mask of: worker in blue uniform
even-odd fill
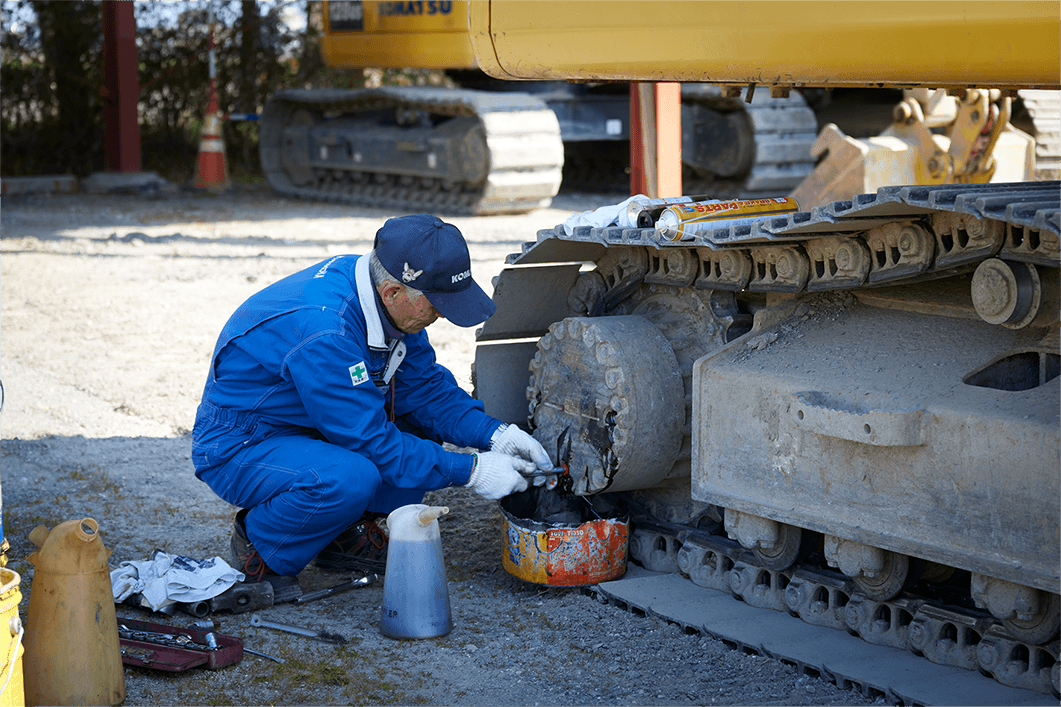
[[[424,328],[440,317],[466,328],[483,323],[496,306],[471,277],[469,250],[459,229],[433,216],[420,214],[389,219],[377,233],[371,254],[337,256],[287,277],[253,295],[232,314],[217,341],[193,433],[193,458],[197,476],[224,500],[238,507],[231,542],[234,563],[252,581],[269,581],[277,603],[301,596],[296,576],[312,560],[325,569],[383,571],[387,537],[376,521],[399,506],[421,502],[425,491],[463,484],[491,500],[528,488],[523,473],[553,468],[547,453],[531,435],[486,415],[482,405],[459,387],[452,374],[437,362]],[[469,454],[446,450],[441,443],[487,451]]]

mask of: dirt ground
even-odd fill
[[[228,316],[243,299],[280,277],[339,253],[366,252],[383,220],[398,213],[285,199],[253,186],[223,194],[7,196],[0,205],[0,369],[5,398],[0,419],[4,534],[11,545],[8,561],[21,576],[23,621],[33,586],[29,533],[35,527],[88,516],[97,520],[113,564],[147,558],[155,548],[192,557],[226,556],[234,511],[193,476],[190,433],[214,341]],[[804,675],[779,662],[730,650],[713,639],[683,633],[679,627],[603,605],[577,589],[547,589],[512,578],[500,567],[501,521],[497,506],[462,488],[437,491],[429,500],[449,505],[451,512],[441,523],[455,630],[443,638],[399,642],[379,635],[381,585],[302,605],[275,606],[262,612],[268,619],[341,633],[350,643],[335,646],[250,626],[249,614],[217,614],[221,633],[244,638],[246,646],[285,659],[284,665],[247,654],[241,663],[216,671],[198,668],[177,675],[139,668],[125,668],[126,704],[442,704],[459,705],[870,704],[858,694]],[[488,290],[506,255],[570,215],[618,199],[570,194],[531,214],[484,217],[448,217],[470,241],[474,278]],[[439,358],[469,390],[475,332],[440,321],[428,329]],[[310,567],[299,578],[305,591],[338,584],[347,578]],[[119,605],[119,616],[188,626],[193,618],[179,613],[171,618]]]

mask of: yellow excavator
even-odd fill
[[[260,146],[263,170],[275,190],[297,196],[379,206],[388,205],[476,213],[530,210],[548,204],[563,181],[568,189],[626,191],[629,187],[630,98],[627,82],[507,81],[481,72],[469,35],[469,0],[415,0],[409,3],[366,0],[325,0],[322,55],[329,66],[354,69],[363,67],[441,69],[457,88],[389,86],[356,90],[288,90],[272,95],[263,113]],[[751,198],[788,192],[806,178],[815,164],[810,150],[817,136],[817,120],[800,93],[775,97],[764,91],[748,102],[722,93],[717,85],[688,83],[682,90],[684,182],[692,192]]]
[[[857,143],[827,129],[817,151],[839,153],[807,188],[801,210],[697,231],[675,240],[662,228],[617,222],[542,230],[509,258],[493,289],[497,312],[477,333],[474,383],[488,413],[531,430],[569,477],[559,486],[574,499],[606,495],[632,512],[631,558],[643,567],[737,596],[746,603],[921,655],[931,662],[991,675],[997,682],[1057,696],[1061,569],[1061,356],[1059,352],[1061,181],[1031,180],[1035,146],[1006,119],[1021,91],[1058,91],[1061,24],[1055,2],[716,2],[480,1],[470,4],[470,30],[477,63],[498,79],[710,83],[729,100],[815,89],[887,88],[908,91],[884,137]],[[899,174],[899,184],[870,188],[877,174]]]

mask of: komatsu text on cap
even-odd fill
[[[374,245],[375,253],[386,270],[400,282],[423,293],[443,317],[459,326],[468,327],[480,324],[494,313],[496,306],[471,277],[469,248],[457,227],[429,214],[415,214],[388,219],[377,232]]]

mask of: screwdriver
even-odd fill
[[[567,473],[567,470],[562,466],[556,466],[549,470],[544,471],[540,470],[536,470],[529,472],[525,472],[521,471],[520,474],[526,478],[560,475]]]

